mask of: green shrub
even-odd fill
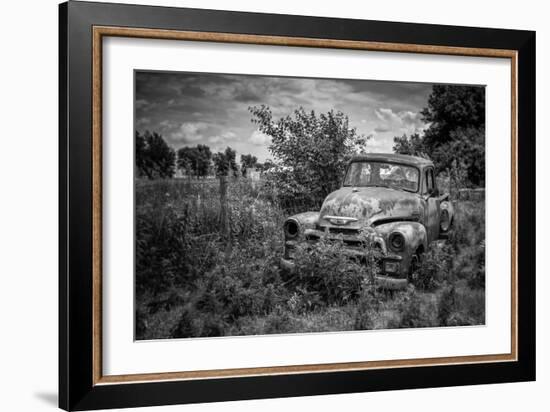
[[[381,299],[381,295],[375,287],[368,287],[363,290],[358,301],[354,318],[354,330],[369,330],[375,328],[375,321],[377,317],[379,317]]]
[[[452,247],[453,263],[451,270],[453,277],[457,279],[465,279],[470,287],[474,289],[485,289],[485,207],[484,202],[465,201],[458,203],[455,207],[455,213],[454,226],[447,243]]]
[[[323,301],[320,295],[317,291],[312,291],[308,290],[302,286],[297,286],[292,295],[287,302],[287,306],[292,313],[297,314],[304,314],[326,305]]]
[[[268,313],[273,307],[287,299],[287,293],[281,287],[278,264],[282,246],[282,222],[284,217],[280,211],[261,197],[260,188],[245,180],[231,182],[228,188],[228,218],[230,226],[230,239],[225,236],[220,223],[220,202],[218,181],[206,179],[192,182],[181,179],[136,182],[136,335],[140,340],[155,337],[220,336],[238,319],[245,316]]]
[[[432,319],[433,310],[430,304],[423,302],[419,294],[411,284],[405,291],[396,296],[394,304],[396,307],[398,314],[397,319],[391,319],[388,325],[391,328],[413,328],[434,326]]]
[[[485,320],[485,294],[483,290],[473,290],[467,287],[458,287],[453,284],[445,287],[441,293],[438,306],[438,317],[439,325],[444,326],[454,326],[477,325],[484,324]]]
[[[179,324],[173,331],[173,337],[192,336],[223,336],[231,325],[238,323],[239,319],[252,316],[265,316],[284,303],[288,293],[282,286],[276,260],[277,252],[270,249],[263,249],[262,245],[257,245],[244,248],[235,247],[230,254],[220,258],[217,265],[213,269],[196,279],[192,286],[188,301],[189,305],[182,315]]]
[[[485,250],[484,241],[480,245],[464,247],[458,256],[455,267],[456,276],[461,279],[466,279],[469,286],[474,289],[485,289]]]
[[[377,254],[367,240],[361,254],[361,260],[349,258],[344,242],[329,240],[325,237],[321,237],[318,242],[312,244],[306,243],[297,246],[295,253],[295,285],[305,291],[317,293],[321,301],[326,305],[331,305],[335,304],[342,305],[357,298],[365,284],[374,285],[374,276],[378,273]]]
[[[453,228],[450,233],[447,243],[452,246],[455,252],[460,252],[463,247],[468,246],[479,246],[485,239],[485,201],[462,201],[460,202],[454,202],[455,215],[453,219]]]
[[[452,262],[453,257],[451,247],[447,245],[442,245],[437,242],[433,242],[427,252],[422,254],[420,264],[417,270],[412,275],[411,281],[417,289],[422,290],[430,291],[438,288],[442,281],[448,278],[451,270]]]
[[[443,290],[439,301],[438,312],[438,316],[439,324],[443,326],[448,325],[449,320],[456,309],[456,303],[457,297],[456,292],[454,286],[449,286]]]
[[[286,311],[280,308],[279,307],[267,316],[264,332],[265,334],[284,333],[294,332],[296,331],[293,326],[293,320],[290,314]]]
[[[185,308],[182,312],[177,322],[171,331],[171,338],[182,338],[196,336],[197,328],[194,322],[196,318],[195,314],[190,308]]]

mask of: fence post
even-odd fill
[[[220,195],[220,224],[222,231],[223,235],[230,246],[230,229],[229,225],[228,214],[227,193],[227,189],[228,181],[227,176],[219,176],[219,181],[220,183],[219,187]]]

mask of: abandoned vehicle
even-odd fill
[[[375,278],[378,285],[390,289],[400,289],[405,288],[432,241],[446,237],[451,229],[453,221],[453,209],[448,194],[440,194],[436,183],[433,163],[429,159],[397,154],[373,154],[355,156],[348,165],[342,187],[327,196],[319,212],[305,212],[290,217],[284,222],[285,249],[281,264],[287,270],[294,270],[294,251],[299,242],[315,243],[323,236],[328,240],[342,240],[349,255],[359,259],[364,252],[365,237],[370,240],[369,244],[379,250],[379,275]]]

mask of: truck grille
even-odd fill
[[[353,235],[357,235],[359,234],[359,230],[358,229],[342,228],[329,228],[329,232],[332,233],[336,234]]]
[[[356,236],[359,235],[360,231],[361,230],[353,228],[337,227],[328,227],[328,228],[329,233],[334,234],[340,234],[352,236]],[[319,226],[318,224],[317,229],[318,230],[324,232],[327,228],[327,227]]]
[[[325,227],[317,225],[315,232],[309,233],[306,235],[306,239],[311,242],[316,242],[326,231],[328,228],[329,239],[327,240],[335,241],[339,239],[345,244],[350,247],[356,248],[365,246],[364,240],[359,236],[361,231],[362,230],[354,228],[332,227]],[[384,250],[383,246],[377,239],[372,246],[378,250]]]

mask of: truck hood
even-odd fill
[[[372,225],[378,221],[407,220],[418,220],[421,214],[422,202],[420,197],[416,194],[396,189],[381,187],[343,187],[327,196],[321,208],[319,219],[319,226],[335,226],[345,228],[359,228]],[[344,217],[357,219],[345,223],[326,218],[327,216]]]

